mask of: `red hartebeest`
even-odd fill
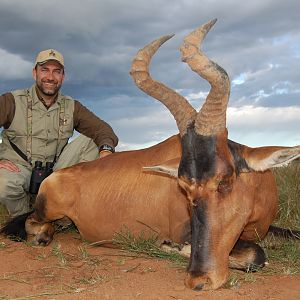
[[[157,50],[170,36],[163,37],[153,42],[138,52],[132,63],[131,74],[137,86],[146,93],[162,102],[170,110],[176,121],[181,136],[174,136],[163,142],[147,149],[117,153],[98,160],[81,164],[55,172],[42,183],[35,205],[35,212],[28,217],[26,223],[27,232],[35,235],[35,244],[48,244],[51,240],[54,232],[50,222],[67,216],[73,221],[84,238],[90,241],[111,239],[125,224],[135,235],[141,231],[155,230],[162,240],[166,239],[179,243],[190,242],[191,246],[190,262],[187,271],[186,286],[197,289],[215,289],[224,284],[228,276],[228,265],[245,269],[253,264],[264,266],[266,259],[263,251],[255,242],[265,236],[277,212],[277,193],[274,178],[268,168],[279,166],[300,156],[300,147],[272,147],[250,148],[228,140],[226,126],[226,111],[230,90],[230,83],[227,73],[215,63],[209,60],[199,49],[199,45],[215,22],[214,20],[202,26],[186,37],[181,48],[182,58],[193,70],[210,83],[211,89],[204,104],[198,113],[183,97],[161,83],[152,79],[148,69],[151,58]],[[2,231],[7,234],[15,234],[21,232],[18,223],[22,217],[12,220]],[[144,166],[152,166],[143,171]]]

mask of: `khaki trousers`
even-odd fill
[[[30,209],[30,197],[28,193],[30,183],[31,169],[19,164],[15,164],[20,168],[20,172],[11,172],[2,168],[0,170],[0,203],[4,205],[8,211],[10,216],[13,217],[28,212]],[[66,146],[63,151],[53,169],[56,170],[61,169],[81,162],[90,161],[99,158],[99,152],[98,148],[92,139],[88,138],[84,135],[80,135]]]

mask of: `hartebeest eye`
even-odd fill
[[[232,183],[229,178],[225,178],[223,179],[219,182],[217,190],[218,192],[223,194],[226,193],[231,192],[232,188]]]

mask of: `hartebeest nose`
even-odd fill
[[[228,276],[228,275],[225,271],[225,274],[219,274],[209,273],[199,276],[194,276],[189,273],[188,273],[186,278],[185,281],[185,285],[190,288],[196,291],[203,290],[210,290],[219,288],[224,284],[226,283]]]
[[[197,284],[193,289],[197,291],[202,290],[204,286],[204,283],[199,283],[201,284]]]
[[[185,285],[190,288],[197,291],[201,290],[205,290],[210,289],[210,280],[206,275],[200,276],[194,276],[190,274],[188,274],[186,279],[185,281]]]

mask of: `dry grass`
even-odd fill
[[[296,161],[288,166],[273,170],[277,182],[279,198],[279,211],[278,216],[274,223],[277,226],[296,230],[300,230],[300,162]],[[261,244],[265,249],[270,261],[270,266],[262,271],[266,274],[275,274],[273,273],[282,274],[300,274],[300,241],[276,238],[272,236],[268,236]]]
[[[150,257],[161,259],[169,260],[177,266],[187,266],[188,259],[175,252],[168,253],[160,249],[157,242],[159,237],[155,234],[149,238],[145,238],[142,232],[139,236],[135,236],[125,227],[121,232],[115,234],[113,241],[113,243],[125,251],[132,252],[139,255],[146,255]]]
[[[274,224],[280,226],[288,228],[300,230],[300,162],[297,161],[289,165],[289,166],[276,169],[273,170],[276,180],[278,188],[279,200],[279,212],[277,220]]]

